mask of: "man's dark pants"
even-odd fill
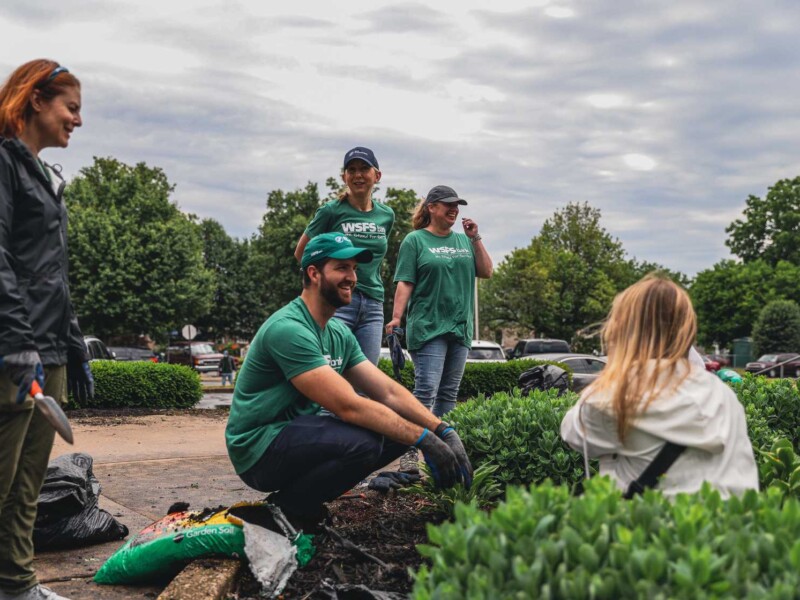
[[[334,499],[350,489],[371,473],[393,461],[407,451],[408,446],[390,440],[374,432],[345,422],[334,416],[306,415],[296,418],[283,429],[256,464],[240,476],[247,485],[262,492],[278,491],[270,499],[290,515],[314,517],[320,514],[323,503]]]

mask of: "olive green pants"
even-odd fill
[[[33,400],[29,397],[21,404],[16,404],[17,388],[4,373],[0,373],[0,590],[12,593],[22,592],[38,583],[33,568],[34,549],[32,538],[39,494],[45,475],[55,433],[52,427],[34,406]],[[66,382],[66,366],[45,367],[45,381],[44,392],[63,404],[67,401]]]

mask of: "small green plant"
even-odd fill
[[[426,477],[413,485],[400,489],[404,493],[412,493],[420,496],[429,502],[431,511],[450,517],[454,515],[455,506],[459,503],[472,504],[483,509],[493,506],[504,491],[494,478],[498,465],[484,464],[475,469],[472,484],[468,489],[462,484],[458,484],[450,488],[444,489],[436,487],[430,470],[427,464],[423,464],[422,469]]]
[[[759,451],[759,463],[760,483],[763,490],[772,487],[779,489],[782,493],[796,497],[800,496],[800,458],[795,452],[790,441],[786,439],[780,439],[775,442],[769,451],[763,450]]]

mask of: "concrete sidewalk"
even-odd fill
[[[94,472],[102,487],[100,505],[128,527],[132,535],[166,514],[170,505],[177,501],[189,502],[191,509],[229,505],[239,501],[261,499],[263,495],[246,487],[236,475],[227,456],[224,439],[227,411],[210,410],[206,411],[178,411],[174,414],[122,417],[95,416],[72,420],[76,444],[70,447],[58,438],[51,457],[71,452],[86,452],[94,458]],[[139,586],[100,586],[92,582],[93,574],[113,552],[123,544],[123,540],[74,550],[37,554],[35,565],[40,581],[59,593],[73,599],[105,599],[156,598],[167,582]]]

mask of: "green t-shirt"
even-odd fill
[[[476,273],[474,251],[469,238],[464,234],[451,231],[447,236],[438,236],[424,229],[410,232],[402,242],[399,252],[394,280],[412,283],[415,287],[409,300],[406,332],[409,350],[417,350],[430,340],[445,335],[469,347],[473,336],[474,284]]]
[[[328,202],[318,209],[305,231],[306,235],[311,238],[323,233],[332,232],[343,232],[357,248],[366,248],[372,252],[373,258],[371,262],[357,265],[357,289],[367,296],[381,303],[384,301],[384,291],[380,273],[381,264],[387,250],[387,241],[395,218],[393,210],[387,205],[374,201],[372,210],[363,212],[356,209],[347,201],[332,200]]]
[[[228,452],[237,474],[245,472],[257,462],[282,429],[298,416],[319,413],[320,406],[302,395],[291,383],[291,379],[303,373],[328,364],[340,375],[366,359],[350,329],[338,319],[331,319],[323,330],[314,321],[303,300],[299,297],[273,314],[260,328],[252,342],[236,381],[230,413],[225,433]]]

